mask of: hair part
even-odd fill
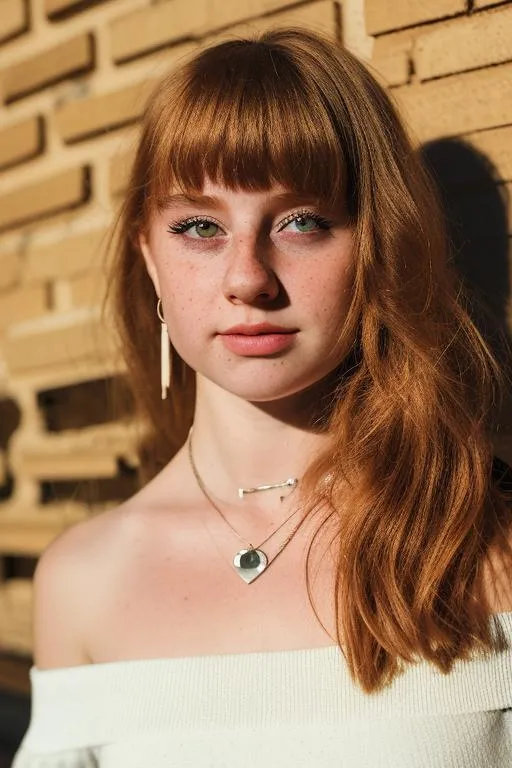
[[[332,440],[328,450],[310,465],[302,484],[308,514],[327,503],[340,530],[334,604],[339,642],[353,678],[368,694],[382,689],[409,663],[423,658],[447,673],[457,659],[467,659],[474,650],[494,648],[482,579],[489,550],[498,541],[506,552],[511,504],[492,481],[492,449],[488,433],[491,408],[502,386],[498,366],[463,305],[461,287],[450,266],[446,235],[435,189],[410,141],[388,95],[356,57],[327,39],[299,29],[270,31],[256,38],[228,41],[200,52],[164,79],[148,103],[129,187],[119,221],[119,245],[112,267],[112,299],[130,379],[148,432],[141,448],[142,479],[148,479],[168,462],[185,441],[194,413],[195,374],[173,349],[171,401],[161,404],[159,388],[159,328],[154,290],[136,241],[153,210],[160,209],[170,191],[201,192],[206,178],[234,189],[263,190],[275,184],[331,202],[342,197],[354,229],[355,265],[353,294],[344,329],[347,353],[355,362],[333,391],[328,426]]]

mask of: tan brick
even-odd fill
[[[331,0],[321,0],[317,2],[311,3],[279,13],[244,22],[221,32],[204,41],[208,44],[214,40],[231,39],[235,36],[240,36],[258,34],[270,30],[290,26],[296,26],[326,34],[336,38],[338,31],[337,16],[339,5]]]
[[[47,294],[44,286],[37,285],[0,294],[0,329],[40,316],[46,313],[48,309],[47,300]]]
[[[34,219],[76,206],[86,201],[88,197],[88,189],[86,168],[76,168],[64,172],[57,175],[7,194],[3,194],[0,198],[0,229],[6,229]]]
[[[56,457],[43,453],[36,456],[30,456],[19,465],[24,477],[37,478],[53,481],[70,479],[74,480],[88,478],[111,477],[115,476],[117,468],[116,456],[91,453],[87,454],[79,453],[65,453]]]
[[[134,157],[134,151],[119,153],[111,159],[109,170],[109,183],[111,194],[117,196],[124,192],[127,188],[131,167]]]
[[[8,579],[0,589],[0,646],[6,650],[10,649],[23,654],[30,653],[32,627],[30,598],[32,591],[30,580],[26,579]],[[2,684],[9,689],[13,682],[15,690],[22,691],[21,671],[15,672],[12,676],[2,671]],[[22,595],[20,584],[24,584],[26,594]]]
[[[1,0],[0,27],[0,41],[6,40],[23,32],[28,28],[27,7],[24,0]]]
[[[92,36],[88,34],[83,34],[38,55],[5,70],[2,76],[4,97],[7,103],[68,77],[89,71],[93,66],[93,45]]]
[[[38,118],[32,118],[21,123],[16,124],[5,129],[0,132],[0,168],[5,168],[26,161],[42,153],[43,147],[43,126],[42,121]]]
[[[371,64],[383,78],[388,85],[393,86],[407,83],[410,79],[410,71],[412,67],[412,55],[416,40],[425,34],[459,24],[461,19],[454,19],[446,21],[434,22],[424,25],[402,29],[398,31],[380,35],[374,39]]]
[[[83,0],[45,0],[45,12],[50,17],[63,14],[67,14],[77,10],[81,10],[83,5]],[[100,0],[96,0],[97,4]]]
[[[369,67],[374,75],[381,81],[384,86],[393,86],[404,85],[410,81],[410,58],[405,51],[397,51],[382,59],[376,59],[371,61]]]
[[[89,321],[67,327],[61,327],[29,334],[6,335],[2,344],[3,357],[10,375],[22,374],[61,365],[72,366],[83,362],[94,363],[108,362],[115,353],[109,328],[98,321]]]
[[[484,186],[484,180],[487,180],[486,192],[491,179],[503,190],[507,189],[507,180],[512,179],[512,148],[510,142],[512,135],[512,125],[508,127],[459,136],[448,142],[445,151],[445,165],[449,166],[449,173],[445,179],[445,185],[457,195],[472,194],[476,191],[481,194],[480,188]],[[450,162],[449,155],[451,143],[453,151],[458,154],[458,159],[454,155],[454,162]],[[500,133],[504,133],[503,137],[496,136]],[[467,162],[463,161],[466,154]]]
[[[505,64],[460,75],[456,75],[429,82],[399,87],[393,91],[403,115],[419,139],[425,140],[443,136],[450,136],[507,124],[512,122],[512,64]]]
[[[53,511],[58,505],[45,505],[44,514],[33,512],[35,511],[20,513],[19,509],[14,512],[0,514],[0,537],[2,553],[38,556],[66,526],[66,518],[63,510],[59,516]]]
[[[103,477],[114,477],[118,471],[117,456],[131,457],[133,440],[135,436],[133,427],[120,423],[113,423],[104,425],[90,427],[79,430],[68,430],[59,434],[33,435],[20,451],[16,461],[17,471],[21,474],[39,479],[56,480]]]
[[[70,452],[73,445],[63,445],[64,451],[58,452],[56,456],[54,451],[50,452],[51,445],[45,444],[42,451],[32,450],[28,455],[18,462],[18,470],[25,477],[56,481],[69,479],[74,480],[86,478],[112,477],[116,475],[117,467],[116,455],[98,452]]]
[[[512,6],[484,14],[477,14],[440,27],[431,32],[427,31],[417,39],[414,48],[415,70],[421,80],[499,63],[512,59]]]
[[[496,169],[500,179],[504,181],[512,181],[512,125],[503,127],[466,135],[461,137],[469,142],[478,150],[485,155]]]
[[[245,0],[243,3],[238,0],[212,0],[210,4],[210,9],[207,23],[210,30],[212,30],[233,25],[249,19],[256,19],[264,15],[278,11],[282,11],[289,6],[296,4],[296,0]]]
[[[14,251],[9,252],[0,253],[0,290],[5,290],[14,286],[19,280],[21,269],[21,263],[19,255]]]
[[[63,231],[69,227],[71,228],[75,225],[77,217],[89,211],[94,205],[87,193],[83,205],[81,204],[55,212],[51,211],[43,216],[35,222],[30,222],[27,227],[26,232],[34,233],[38,233],[46,231],[47,224],[52,227],[59,228]],[[86,193],[90,186],[88,170],[83,177],[86,187]]]
[[[474,8],[485,8],[496,5],[509,3],[511,0],[474,0]]]
[[[106,282],[105,277],[100,271],[95,271],[74,279],[70,282],[72,301],[76,307],[82,306],[101,306],[106,293]]]
[[[198,38],[206,34],[251,18],[258,18],[263,14],[269,13],[295,4],[296,0],[226,0],[194,0],[192,13],[190,0],[172,0],[172,2],[164,2],[134,12],[113,22],[111,26],[113,58],[116,62],[125,61],[183,38],[189,37]]]
[[[109,241],[109,229],[100,229],[73,236],[62,238],[50,245],[35,247],[29,246],[24,259],[23,277],[26,282],[37,281],[46,281],[57,278],[73,277],[84,273],[94,267],[98,267],[104,262]]]
[[[142,114],[147,97],[158,81],[157,79],[150,79],[141,83],[119,90],[67,103],[56,111],[56,123],[57,129],[65,142],[70,143],[86,137],[111,130],[135,121]]]
[[[373,35],[438,19],[466,12],[466,0],[365,0],[365,9],[366,29],[369,34]]]
[[[372,54],[371,65],[384,80],[387,85],[392,86],[406,84],[410,78],[410,66],[414,39],[413,30],[406,30],[401,32],[379,36],[375,41]]]
[[[197,35],[198,30],[206,26],[208,19],[209,0],[195,0],[192,14],[189,0],[172,0],[172,2],[166,2],[133,12],[111,23],[111,43],[113,59],[117,62],[127,60],[178,40],[185,37]]]

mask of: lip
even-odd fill
[[[256,324],[239,324],[221,332],[221,335],[240,335],[253,336],[263,334],[291,334],[296,333],[298,329],[285,327],[266,323],[260,323]]]
[[[271,355],[281,352],[294,343],[298,329],[292,329],[265,323],[251,325],[247,324],[242,324],[235,326],[219,334],[221,341],[229,351],[241,356],[254,357]]]

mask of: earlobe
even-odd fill
[[[156,293],[160,297],[161,295],[158,275],[146,235],[141,231],[138,236],[138,241],[139,247],[144,259],[148,273],[154,285]]]

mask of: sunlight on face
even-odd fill
[[[199,196],[170,195],[163,209],[152,214],[145,239],[141,237],[141,248],[157,292],[161,297],[171,340],[181,357],[197,372],[226,390],[252,401],[267,401],[295,394],[323,378],[339,364],[344,355],[337,342],[351,300],[353,235],[342,205],[328,208],[321,201],[300,197],[278,185],[266,191],[234,191],[208,181]]]

